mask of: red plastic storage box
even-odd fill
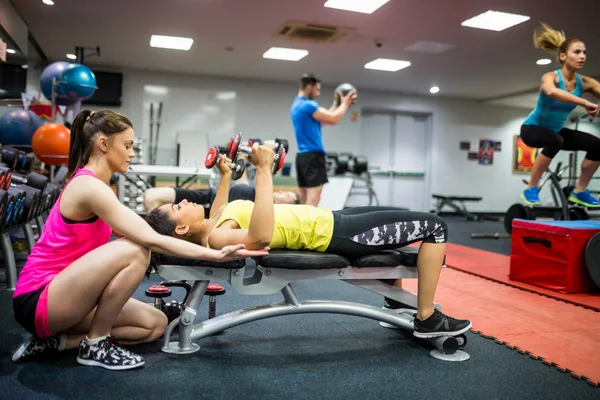
[[[562,293],[585,293],[598,292],[598,289],[588,274],[585,264],[585,247],[589,239],[596,233],[600,231],[600,221],[587,220],[567,221],[538,221],[515,219],[513,222],[509,279]]]

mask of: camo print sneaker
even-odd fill
[[[142,357],[123,348],[112,338],[109,336],[93,344],[88,344],[86,340],[82,341],[79,347],[79,354],[77,358],[77,362],[83,365],[92,366],[97,366],[112,370],[121,370],[137,368],[142,366],[145,362]]]
[[[14,354],[11,361],[15,362],[45,356],[56,353],[59,351],[61,340],[61,336],[55,336],[45,339],[41,339],[31,336],[28,340],[24,342]]]
[[[413,336],[420,338],[430,338],[442,336],[456,336],[469,330],[472,325],[470,321],[466,320],[458,320],[445,315],[437,309],[434,309],[434,313],[430,317],[423,321],[422,321],[417,318],[414,319],[414,329]]]

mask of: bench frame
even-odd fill
[[[178,280],[193,281],[191,291],[185,303],[185,307],[180,316],[169,324],[164,335],[163,352],[177,354],[189,354],[199,351],[200,347],[195,341],[221,332],[229,328],[262,319],[286,315],[309,313],[333,313],[351,315],[386,322],[409,332],[413,332],[413,320],[416,314],[417,296],[412,292],[383,283],[379,279],[417,278],[417,268],[404,266],[376,267],[358,267],[350,266],[332,269],[303,269],[265,268],[258,263],[253,273],[244,266],[237,268],[224,268],[218,264],[204,267],[177,265],[164,265],[157,268],[161,277],[168,280]],[[307,279],[331,279],[340,280],[403,303],[412,308],[396,310],[388,310],[358,303],[327,300],[299,300],[292,287],[292,281]],[[285,301],[275,303],[258,305],[234,311],[194,324],[208,285],[211,280],[226,280],[237,293],[251,295],[265,295],[281,292]],[[445,336],[420,340],[427,342],[435,348],[430,354],[436,358],[454,361],[463,361],[469,358],[468,354],[460,350],[466,345],[466,336],[462,334],[455,337]],[[171,341],[171,336],[176,325],[180,336],[177,341]],[[435,307],[441,309],[440,305],[436,303]],[[246,277],[248,271],[251,275]]]
[[[433,213],[439,215],[445,205],[449,207],[459,214],[465,217],[469,220],[478,221],[480,217],[468,211],[465,202],[479,202],[483,198],[479,197],[447,196],[435,194],[433,194],[432,198],[436,199],[436,207]]]

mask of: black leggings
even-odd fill
[[[355,207],[337,211],[333,211],[334,225],[332,240],[325,252],[341,255],[346,257],[353,258],[386,250],[404,247],[412,243],[420,241],[428,243],[446,243],[448,236],[447,223],[439,216],[429,213],[408,211],[403,209],[391,207],[367,206],[365,207]]]
[[[564,128],[558,132],[554,132],[546,128],[535,125],[521,125],[521,136],[525,144],[530,147],[537,148],[543,148],[542,154],[552,159],[560,150],[577,151],[588,151],[585,158],[591,161],[600,161],[600,138],[585,132]]]

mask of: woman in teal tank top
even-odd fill
[[[521,126],[521,137],[526,146],[543,149],[535,159],[528,185],[521,196],[528,205],[539,205],[538,184],[541,176],[559,150],[578,151],[587,151],[586,156],[582,163],[581,174],[570,196],[568,201],[588,207],[600,207],[600,201],[593,197],[587,188],[591,178],[600,164],[600,138],[587,133],[563,127],[570,114],[578,105],[584,107],[589,115],[594,119],[598,114],[599,106],[580,97],[587,91],[600,99],[600,84],[597,80],[577,73],[583,68],[587,55],[585,44],[577,38],[566,39],[563,33],[555,30],[544,23],[534,34],[534,47],[544,49],[555,54],[562,68],[543,74],[537,105]]]

